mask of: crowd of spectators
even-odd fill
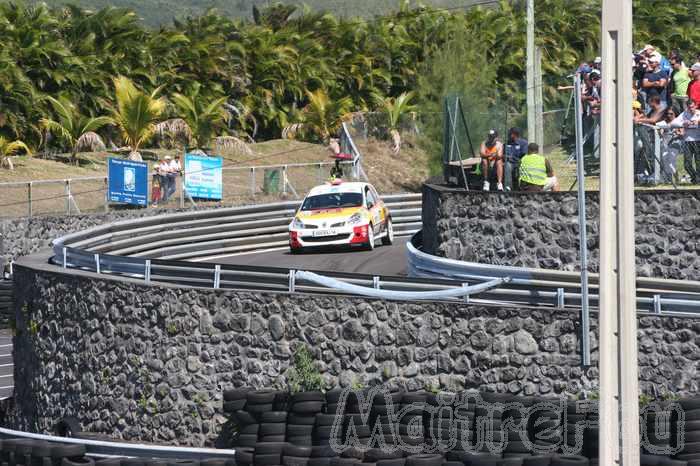
[[[633,87],[633,107],[635,127],[635,172],[639,177],[641,173],[649,173],[653,164],[657,161],[661,166],[665,181],[678,180],[676,166],[677,155],[683,155],[687,182],[700,185],[700,53],[687,59],[677,50],[672,50],[667,58],[653,46],[649,44],[634,55],[633,68],[634,72]],[[589,153],[598,154],[601,99],[602,60],[598,57],[591,63],[583,63],[577,71],[581,75],[583,84],[582,95],[584,131],[584,140]],[[653,149],[653,134],[654,130],[661,136],[663,147],[660,159],[654,160],[658,155]]]

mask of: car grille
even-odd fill
[[[318,237],[308,236],[300,238],[305,242],[308,243],[317,243],[342,240],[348,239],[349,235],[347,234],[343,234],[331,236]]]
[[[340,228],[345,226],[345,222],[340,222],[331,225],[331,228]]]

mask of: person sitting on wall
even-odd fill
[[[532,192],[545,191],[559,191],[559,186],[558,181],[553,171],[550,161],[543,156],[539,154],[539,145],[531,142],[528,146],[528,154],[521,159],[520,166],[520,187],[522,191]]]
[[[484,182],[483,187],[483,191],[490,191],[490,184],[489,180],[491,174],[495,169],[497,181],[497,189],[503,192],[504,158],[504,149],[502,144],[498,138],[498,134],[496,130],[492,128],[489,132],[486,140],[481,145],[480,150],[480,154],[482,161],[482,170]]]

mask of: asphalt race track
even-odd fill
[[[389,276],[406,276],[408,269],[406,259],[406,244],[409,238],[396,238],[394,244],[390,246],[377,246],[374,251],[361,250],[335,249],[308,252],[293,256],[288,249],[219,258],[209,262],[223,264],[265,266],[301,270],[329,271]]]

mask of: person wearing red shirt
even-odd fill
[[[689,85],[687,92],[689,100],[693,100],[700,105],[700,62],[693,64],[690,70],[692,74],[693,79]]]

